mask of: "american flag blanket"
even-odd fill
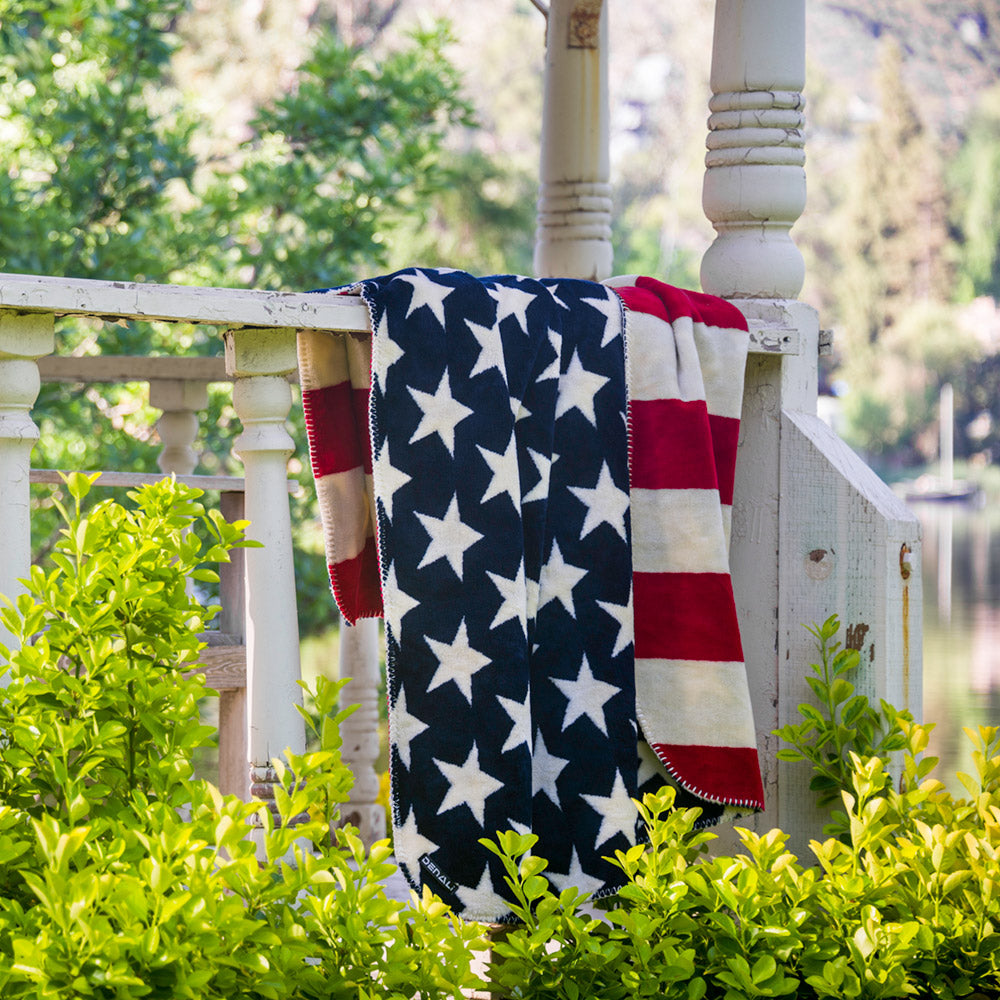
[[[479,280],[458,271],[411,269],[356,285],[371,309],[372,339],[317,333],[299,337],[303,402],[334,593],[345,621],[384,613],[386,626],[393,825],[396,857],[412,886],[428,885],[465,917],[490,921],[506,919],[509,895],[496,859],[477,842],[506,828],[535,833],[552,881],[604,895],[621,887],[621,873],[605,859],[642,836],[632,798],[669,780],[712,821],[763,807],[750,705],[727,561],[727,534],[747,337],[744,317],[724,301],[672,288],[648,278],[623,279],[615,289],[591,282],[502,276]]]

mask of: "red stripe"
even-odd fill
[[[732,505],[733,499],[735,468],[739,436],[740,419],[710,414],[708,418],[710,427],[721,504]]]
[[[343,560],[328,567],[334,596],[343,617],[349,624],[354,624],[358,618],[382,616],[383,606],[376,545],[374,537],[369,537],[362,552],[356,557]]]
[[[659,299],[666,313],[657,310],[653,313],[670,322],[681,316],[689,316],[710,326],[748,330],[747,322],[741,311],[724,299],[703,293],[679,289],[649,277],[639,277],[636,281],[636,287]],[[639,311],[654,312],[651,309],[635,306]],[[648,302],[644,296],[641,301]]]
[[[363,454],[364,470],[366,474],[372,474],[372,451],[369,427],[369,408],[370,390],[366,387],[352,389],[352,401],[356,426],[360,440]]]
[[[310,429],[310,452],[315,479],[361,466],[365,457],[365,443],[368,436],[366,419],[359,427],[365,429],[362,435],[355,417],[357,406],[354,393],[368,392],[364,390],[353,390],[349,382],[345,381],[338,384],[305,391],[302,396],[307,425]],[[371,467],[369,458],[367,472]]]
[[[723,573],[663,573],[633,572],[635,658],[640,659],[667,659],[742,662],[743,655],[730,576]]]
[[[632,441],[631,485],[636,488],[653,489],[716,489],[718,484],[708,415],[705,400],[684,401],[673,399],[658,400],[635,400],[630,403]]]
[[[748,805],[760,810],[764,809],[764,797],[756,747],[717,747],[694,745],[651,744],[654,751],[684,786],[696,793],[727,804]]]
[[[669,322],[669,317],[663,301],[655,294],[648,290],[634,286],[614,287],[613,289],[625,304],[627,308],[633,311],[650,314]]]

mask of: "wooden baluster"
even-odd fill
[[[157,461],[158,466],[165,474],[190,475],[198,463],[198,453],[193,446],[198,433],[199,423],[197,412],[208,408],[208,383],[183,380],[151,380],[149,384],[149,399],[150,405],[163,411],[156,423],[156,428],[163,446]]]
[[[344,809],[344,819],[358,827],[363,842],[369,846],[386,835],[386,819],[383,807],[378,803],[379,781],[375,766],[379,751],[379,658],[378,623],[376,619],[361,619],[353,628],[342,625],[340,631],[339,670],[341,678],[351,678],[341,692],[341,707],[357,704],[358,708],[342,723],[343,758],[355,776],[349,804]]]
[[[548,13],[540,188],[534,262],[535,274],[540,277],[567,277],[602,280],[612,272],[611,227],[611,192],[608,141],[607,51],[607,5],[600,0],[552,0]]]
[[[219,787],[223,794],[236,794],[245,801],[249,800],[250,791],[249,784],[247,735],[247,690],[245,686],[219,690]],[[246,641],[246,549],[239,548],[231,551],[229,563],[220,565],[220,601],[221,607],[219,630],[237,640]],[[244,519],[245,513],[244,494],[240,492],[222,492],[220,499],[220,507],[223,517],[230,522]]]
[[[199,456],[194,446],[199,427],[197,412],[208,407],[208,385],[203,381],[154,379],[149,382],[149,405],[164,411],[155,424],[163,446],[156,463],[164,474],[189,475],[195,471]],[[246,687],[218,688],[218,785],[223,794],[234,794],[245,800],[250,796],[247,762]],[[231,552],[231,561],[220,566],[220,612],[219,631],[234,641],[245,640],[244,549],[236,549]],[[220,500],[221,513],[230,522],[244,517],[244,499],[241,492],[222,493]]]
[[[797,331],[798,356],[752,355],[748,361],[733,511],[731,563],[762,760],[767,812],[750,824],[761,831],[777,824],[791,835],[790,849],[803,854],[809,838],[820,834],[823,819],[812,806],[808,768],[777,763],[774,728],[797,719],[796,705],[811,698],[803,676],[816,654],[802,623],[821,621],[836,611],[861,644],[864,659],[858,688],[871,696],[888,696],[905,707],[919,706],[920,638],[919,571],[900,573],[900,547],[918,559],[919,525],[904,506],[816,415],[819,317],[797,299],[805,268],[789,232],[805,205],[802,95],[805,72],[804,0],[717,0],[711,79],[712,93],[703,205],[718,234],[702,261],[703,290],[732,299],[767,338],[769,331]],[[734,846],[727,835],[719,849]]]
[[[29,576],[31,559],[31,535],[29,481],[30,455],[34,442],[39,438],[39,430],[31,418],[31,409],[38,395],[40,382],[37,359],[54,351],[54,318],[52,314],[38,313],[22,314],[5,311],[0,314],[0,593],[13,601],[23,590],[20,580]],[[0,642],[9,648],[13,642],[11,634],[0,626]]]
[[[291,391],[285,375],[297,369],[295,330],[288,328],[267,329],[243,328],[226,332],[226,371],[234,378],[233,403],[243,428],[233,447],[245,466],[247,536],[264,544],[262,548],[250,548],[245,551],[248,736],[251,793],[266,802],[272,801],[276,777],[270,762],[288,749],[301,754],[305,745],[304,723],[295,707],[301,703],[298,630],[286,464],[295,447],[284,423],[291,405]]]
[[[701,275],[704,290],[725,297],[794,299],[803,285],[804,259],[790,238],[790,228],[804,209],[806,193],[802,90],[805,73],[804,0],[717,0],[712,62],[707,168],[704,182],[703,205],[719,236],[703,257]]]

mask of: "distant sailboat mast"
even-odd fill
[[[941,388],[939,404],[939,429],[940,477],[945,490],[951,490],[954,485],[954,392],[951,383],[945,383]]]

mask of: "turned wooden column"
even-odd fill
[[[0,594],[14,601],[24,588],[19,581],[29,575],[31,560],[31,533],[29,484],[30,454],[40,431],[31,418],[31,409],[39,393],[40,381],[37,359],[54,351],[54,316],[46,313],[21,313],[0,311]],[[10,647],[14,638],[0,626],[0,644]]]
[[[541,162],[534,268],[537,277],[566,277],[601,280],[612,274],[611,225],[611,194],[608,138],[607,53],[607,5],[600,0],[552,0],[548,10]]]
[[[206,409],[208,404],[208,383],[183,380],[156,380],[149,382],[149,401],[151,406],[163,411],[155,426],[163,446],[157,461],[158,466],[164,474],[189,475],[194,472],[199,456],[194,447],[199,428],[198,411]]]
[[[805,206],[806,186],[804,142],[805,0],[717,0],[703,206],[718,235],[701,262],[703,290],[734,300],[764,340],[798,342],[798,354],[751,354],[747,367],[733,511],[731,565],[762,762],[767,812],[749,824],[760,831],[778,825],[791,835],[790,848],[807,858],[809,838],[820,836],[823,818],[814,808],[808,767],[777,762],[775,728],[798,719],[797,705],[812,698],[804,677],[816,654],[803,623],[820,622],[837,612],[862,652],[858,690],[919,712],[920,638],[919,525],[907,509],[816,415],[819,319],[814,309],[798,301],[805,266],[789,232]]]
[[[251,795],[268,802],[273,799],[274,771],[271,762],[289,749],[300,754],[305,746],[304,723],[295,706],[301,705],[299,645],[290,517],[287,489],[287,461],[295,445],[284,424],[293,399],[286,376],[297,368],[295,331],[289,328],[262,329],[242,328],[226,332],[226,372],[234,378],[233,403],[243,428],[233,448],[244,464],[246,481],[245,514],[250,523],[246,535],[263,546],[245,550],[248,738]]]

